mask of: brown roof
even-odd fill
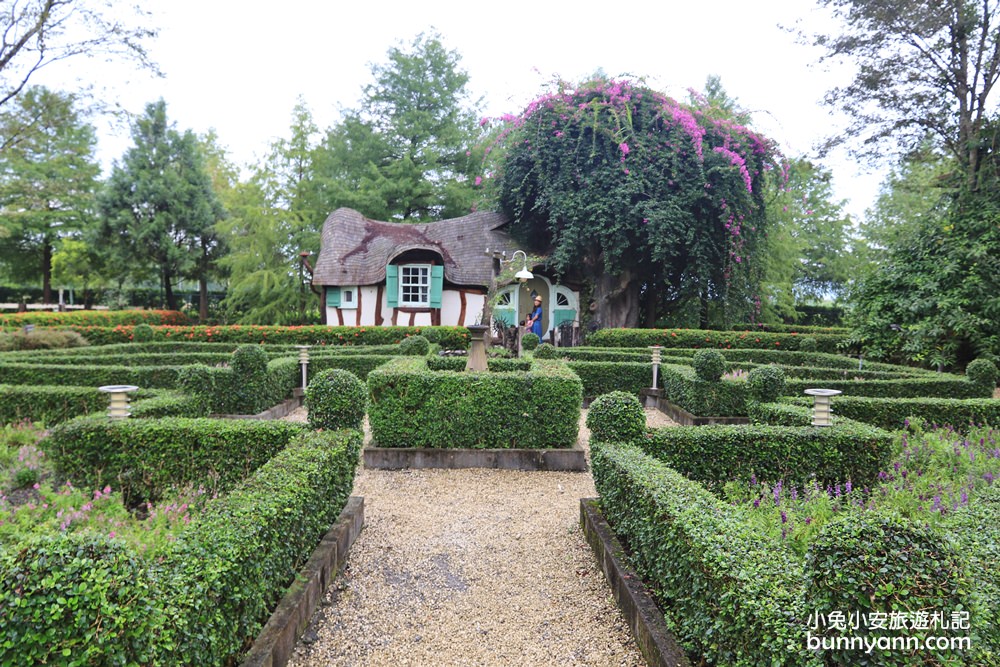
[[[353,209],[341,208],[331,213],[323,225],[320,251],[313,277],[313,284],[338,286],[379,284],[385,280],[385,268],[396,256],[408,250],[423,249],[437,252],[443,259],[445,278],[453,284],[487,286],[492,278],[492,258],[486,254],[486,249],[512,251],[516,246],[507,233],[499,230],[507,221],[500,213],[478,212],[463,217],[422,224],[382,222],[367,219]]]

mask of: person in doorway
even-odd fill
[[[532,310],[525,322],[525,328],[526,332],[535,333],[541,340],[542,336],[542,319],[543,315],[542,302],[542,298],[539,294],[534,297],[534,305]]]

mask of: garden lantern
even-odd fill
[[[137,390],[138,386],[126,385],[109,385],[99,387],[99,391],[110,394],[110,399],[108,411],[108,417],[112,419],[122,419],[130,417],[130,402],[128,394]]]
[[[661,360],[661,354],[662,346],[657,346],[655,345],[650,348],[652,352],[652,389],[657,389],[658,385],[658,373]]]
[[[807,389],[803,392],[814,397],[814,401],[812,417],[812,425],[824,427],[832,426],[832,397],[843,393],[839,390],[825,389]]]
[[[299,350],[299,361],[301,368],[301,385],[304,390],[307,386],[307,370],[309,362],[309,350],[311,346],[307,345],[296,345],[295,348]]]

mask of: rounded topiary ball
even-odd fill
[[[997,382],[1000,372],[994,362],[988,359],[980,358],[969,363],[966,368],[966,373],[967,379],[975,384],[992,389],[996,387]]]
[[[310,426],[315,429],[335,430],[347,428],[357,429],[361,427],[365,413],[367,401],[367,388],[353,373],[342,369],[326,369],[316,374],[309,383],[305,395],[305,402]]]
[[[598,441],[611,442],[629,442],[640,438],[646,431],[646,417],[644,409],[635,395],[622,391],[616,391],[596,397],[590,405],[585,425],[590,429],[592,438]]]
[[[557,357],[557,348],[549,343],[541,343],[534,351],[534,357],[537,359],[553,359]]]
[[[242,345],[233,352],[230,366],[237,376],[247,378],[258,378],[263,377],[267,370],[268,357],[262,346],[258,345]]]
[[[726,368],[726,360],[722,353],[715,350],[698,350],[694,355],[693,360],[693,364],[696,375],[700,379],[705,381],[714,382],[719,381],[724,373]]]
[[[421,335],[414,335],[403,339],[399,345],[400,353],[405,356],[426,356],[429,352],[430,344],[427,338]]]
[[[818,348],[818,343],[816,338],[809,336],[799,339],[798,351],[807,352],[816,352]]]
[[[756,367],[748,373],[747,384],[752,399],[762,403],[774,402],[783,394],[785,387],[785,373],[780,367],[773,365]]]
[[[152,341],[154,337],[154,331],[149,324],[141,323],[134,326],[132,332],[132,342],[141,343]]]
[[[528,332],[523,335],[521,339],[522,348],[527,351],[535,350],[540,343],[540,339],[536,333]]]

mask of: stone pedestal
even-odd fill
[[[489,327],[481,325],[472,325],[467,327],[471,333],[470,347],[465,371],[487,371],[487,357],[484,337]]]

